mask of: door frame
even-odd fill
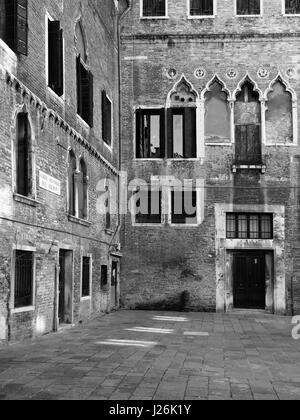
[[[74,248],[66,246],[58,247],[56,266],[55,275],[55,285],[54,308],[54,327],[53,329],[55,332],[58,331],[61,325],[59,321],[59,287],[60,265],[60,253],[63,252],[71,254],[72,261],[71,262],[71,274],[70,272],[71,278],[71,310],[70,308],[71,316],[70,325],[74,324]]]
[[[267,292],[266,294],[267,287],[267,283],[266,279],[267,275],[266,262],[266,252],[259,250],[241,250],[239,251],[233,252],[233,264],[232,268],[233,272],[233,305],[234,309],[243,309],[256,310],[254,309],[266,310],[267,304]],[[259,258],[263,261],[262,265],[263,271],[263,280],[261,279],[263,283],[263,288],[264,302],[263,307],[259,308],[251,307],[249,300],[249,305],[245,306],[245,308],[237,304],[236,300],[237,294],[236,290],[237,286],[236,269],[235,262],[238,257],[250,257],[254,258],[255,257]]]
[[[257,253],[258,254],[264,254],[265,258],[265,311],[274,314],[275,312],[275,304],[276,300],[275,291],[276,291],[275,284],[275,254],[274,250],[254,249],[238,249],[230,250],[226,249],[226,265],[227,269],[226,282],[226,295],[225,299],[226,303],[226,311],[230,311],[235,309],[234,304],[234,286],[235,288],[234,279],[234,255]]]

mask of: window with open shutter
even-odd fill
[[[184,108],[173,108],[168,110],[168,158],[179,159],[196,158],[196,108],[192,107],[188,107]]]
[[[107,145],[111,146],[112,142],[112,104],[106,93],[106,91],[102,91],[102,136],[103,140]]]
[[[77,76],[77,112],[80,117],[91,127],[93,127],[93,109],[94,105],[93,90],[93,76],[91,72],[84,66],[79,55],[76,60]]]
[[[5,41],[12,50],[17,54],[28,55],[28,0],[5,0],[6,20]]]
[[[139,159],[143,158],[152,159],[165,158],[165,124],[164,126],[165,113],[165,109],[138,109],[136,112],[136,157]]]
[[[214,0],[190,0],[190,15],[193,16],[209,16],[214,14]]]
[[[60,21],[50,21],[49,19],[48,24],[48,83],[50,88],[59,96],[63,96],[63,31],[60,27]]]
[[[260,0],[237,0],[237,15],[260,15],[261,11]]]
[[[27,197],[31,195],[32,191],[32,162],[31,139],[31,134],[30,125],[28,119],[28,115],[25,113],[20,113],[17,118],[17,130],[16,153],[16,192],[21,195]]]

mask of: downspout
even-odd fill
[[[112,239],[109,249],[110,251],[112,246],[117,246],[114,243],[115,237],[119,234],[122,224],[120,210],[120,202],[121,198],[120,189],[120,176],[122,168],[122,147],[121,136],[122,128],[121,107],[122,109],[121,102],[121,44],[120,39],[121,31],[120,29],[121,21],[130,10],[131,6],[129,0],[125,0],[127,1],[127,6],[124,11],[117,15],[117,31],[118,53],[118,92],[119,106],[118,104],[119,112],[118,118],[119,130],[119,149],[118,180],[117,192],[118,206],[118,225]]]

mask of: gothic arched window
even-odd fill
[[[88,181],[87,176],[87,168],[84,159],[80,159],[80,172],[78,178],[78,208],[79,218],[82,219],[87,219],[87,185]]]
[[[68,173],[69,193],[69,213],[70,215],[75,217],[76,215],[76,174],[77,168],[76,157],[73,151],[70,151],[69,156],[69,168]]]
[[[27,113],[19,113],[17,117],[17,130],[16,153],[16,192],[21,195],[27,197],[31,196],[33,192],[32,189],[32,179],[33,175],[32,170],[32,151],[31,130],[29,121]]]

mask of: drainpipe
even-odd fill
[[[118,220],[118,225],[116,230],[113,236],[109,249],[113,246],[114,241],[117,235],[119,234],[122,224],[120,212],[120,202],[121,198],[120,191],[120,174],[122,167],[122,148],[121,135],[122,129],[121,108],[121,44],[120,39],[121,31],[120,29],[121,21],[130,10],[131,8],[130,0],[126,0],[127,6],[117,17],[117,35],[118,41],[117,39],[118,45],[118,84],[119,114],[118,118],[119,130],[119,159],[118,172],[119,170],[118,179]]]

